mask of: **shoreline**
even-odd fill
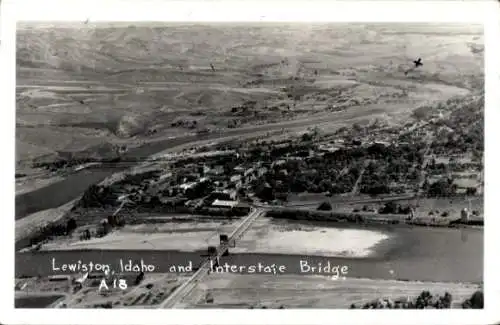
[[[484,218],[471,219],[467,222],[457,219],[443,218],[434,220],[427,218],[417,218],[409,219],[407,215],[384,214],[374,213],[321,211],[313,210],[298,210],[288,209],[274,210],[272,209],[266,213],[265,217],[269,218],[289,220],[317,221],[321,222],[325,221],[342,224],[381,225],[391,225],[406,226],[410,227],[414,226],[419,227],[444,228],[475,227],[484,227]]]
[[[298,228],[294,225],[278,224],[264,219],[256,224],[239,240],[237,246],[228,250],[233,254],[273,254],[355,258],[370,258],[375,254],[376,246],[391,238],[389,234],[381,230],[327,227],[319,227],[315,225],[303,225]],[[135,250],[172,251],[191,253],[203,251],[210,245],[219,245],[217,232],[221,231],[230,232],[233,224],[224,225],[211,229],[198,224],[194,228],[177,231],[169,231],[170,225],[165,229],[160,227],[126,226],[122,229],[116,230],[102,238],[95,238],[87,241],[65,242],[52,242],[42,245],[40,252],[62,251],[101,250],[131,251]],[[262,229],[267,226],[271,227],[267,231],[266,236],[262,235]],[[336,245],[331,245],[332,238],[336,241]],[[303,244],[297,245],[297,241]]]
[[[366,218],[361,222],[356,216],[360,213],[337,213],[329,211],[310,211],[301,211],[297,217],[291,217],[270,216],[270,212],[266,213],[263,218],[273,221],[286,221],[292,224],[300,223],[299,224],[341,229],[350,228],[354,226],[359,227],[358,230],[365,230],[368,228],[373,231],[403,228],[419,228],[442,229],[471,230],[484,231],[484,225],[450,224],[450,220],[446,220],[447,224],[430,224],[427,219],[421,223],[411,222],[389,222],[390,218],[386,217],[382,218],[376,217],[373,219]],[[64,221],[68,211],[69,211],[78,199],[75,199],[58,208],[45,210],[30,215],[26,218],[16,220],[15,239],[15,250],[20,251],[32,248],[31,240],[43,237],[40,227],[42,226],[55,225]],[[155,249],[149,243],[148,249]],[[179,215],[191,215],[183,213],[175,213]],[[383,244],[383,240],[373,246]],[[405,217],[400,214],[399,221]]]

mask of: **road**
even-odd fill
[[[157,307],[160,308],[173,308],[194,289],[203,278],[206,275],[210,273],[212,263],[219,260],[228,248],[228,244],[223,244],[217,247],[217,252],[215,256],[210,256],[191,277],[180,286]],[[264,214],[265,210],[261,208],[259,208],[251,211],[251,212],[235,229],[229,236],[229,243],[239,239],[256,219]]]
[[[361,170],[359,175],[352,189],[351,194],[353,196],[357,194],[359,189],[358,190],[359,185],[361,182],[364,173],[371,160],[365,160],[363,164],[362,170]]]
[[[415,194],[410,194],[406,195],[398,195],[376,198],[357,199],[349,196],[332,198],[326,198],[322,200],[301,202],[297,202],[288,204],[283,208],[310,207],[316,207],[320,204],[326,201],[332,203],[341,203],[353,205],[354,204],[359,204],[382,203],[392,201],[396,201],[411,200],[415,198]]]
[[[426,172],[426,168],[429,162],[433,157],[429,155],[430,149],[431,151],[431,146],[433,142],[433,138],[431,136],[427,136],[426,141],[427,146],[424,153],[423,158],[422,164],[420,167],[420,178],[417,190],[416,197],[416,206],[419,206],[420,200],[422,194],[424,182],[425,182],[427,173]]]

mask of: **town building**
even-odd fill
[[[237,207],[239,202],[235,200],[222,200],[216,199],[212,204],[211,206],[215,208],[220,208],[229,209]]]

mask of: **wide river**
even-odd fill
[[[348,276],[352,277],[454,282],[481,282],[483,278],[483,230],[471,228],[461,229],[411,227],[378,227],[377,230],[387,232],[392,238],[377,246],[372,257],[358,259],[274,254],[231,254],[221,259],[222,263],[226,262],[237,265],[250,265],[260,263],[267,265],[285,265],[287,272],[300,273],[300,260],[306,260],[310,265],[321,262],[325,266],[329,260],[331,265],[348,266]],[[79,259],[84,263],[92,262],[94,263],[111,264],[113,268],[119,269],[120,260],[138,262],[142,259],[147,264],[155,265],[155,272],[168,272],[171,265],[185,265],[191,260],[195,266],[199,265],[204,257],[202,252],[158,251],[106,251],[67,251],[16,253],[16,276],[61,274],[53,271],[52,264],[59,268],[63,263],[77,263]],[[335,245],[335,238],[332,238],[332,245]]]

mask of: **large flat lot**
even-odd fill
[[[417,296],[424,290],[428,290],[433,294],[443,294],[447,291],[451,293],[454,301],[461,302],[472,294],[479,287],[474,285],[422,282],[409,282],[382,280],[359,279],[333,280],[325,276],[281,275],[240,275],[239,274],[212,274],[204,280],[192,294],[182,305],[189,308],[259,308],[264,306],[268,308],[278,308],[282,306],[286,308],[309,308],[313,306],[317,308],[348,308],[352,303],[361,304],[379,298],[387,298],[396,299],[409,296]],[[206,303],[205,298],[209,293],[213,298],[213,303]]]

